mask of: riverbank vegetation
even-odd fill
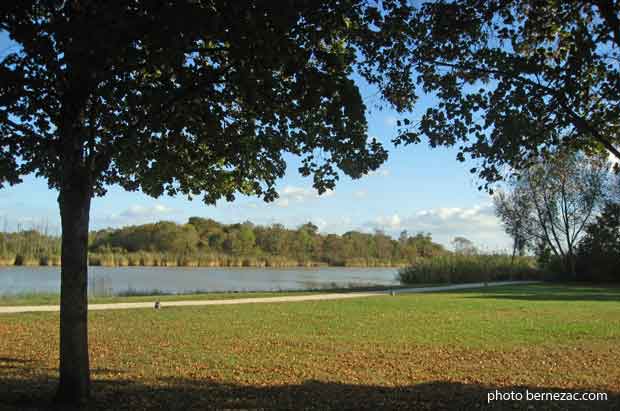
[[[48,235],[44,229],[32,229],[15,232],[0,232],[0,266],[14,265],[29,266],[37,266],[60,265],[60,256],[61,242],[60,237],[56,236]]]
[[[494,391],[567,392],[607,392],[607,401],[536,402],[536,409],[618,409],[620,386],[620,289],[616,287],[551,285],[502,287],[454,292],[400,295],[351,300],[247,305],[101,311],[89,312],[94,391],[90,409],[175,410],[198,409],[317,409],[326,410],[359,409],[487,409],[487,394]],[[33,313],[0,316],[0,396],[5,410],[46,409],[57,380],[58,346],[57,313]],[[497,401],[492,409],[523,409],[529,405],[523,401]]]
[[[255,225],[250,222],[235,224],[223,224],[210,219],[193,217],[185,224],[163,221],[158,223],[130,226],[117,229],[107,229],[91,232],[89,236],[89,264],[96,266],[229,267],[297,267],[328,266],[377,267],[404,266],[419,258],[426,258],[449,253],[444,247],[432,241],[430,234],[419,233],[413,236],[404,231],[397,240],[380,231],[369,233],[351,231],[342,235],[318,233],[318,226],[308,223],[294,229],[288,229],[278,223],[268,226]],[[42,234],[37,229],[15,233],[0,233],[0,265],[60,265],[60,238]]]
[[[94,266],[117,267],[143,266],[148,267],[260,267],[271,268],[337,266],[354,267],[400,267],[398,279],[404,284],[445,283],[531,279],[542,279],[542,273],[536,267],[536,261],[530,256],[482,255],[468,239],[458,237],[454,240],[454,253],[434,242],[429,234],[409,235],[405,230],[396,240],[380,231],[371,234],[353,231],[341,235],[320,233],[315,225],[308,223],[294,229],[287,229],[281,225],[261,226],[247,222],[239,224],[222,224],[210,219],[191,217],[186,225],[163,221],[156,223],[93,231],[89,237],[89,265]],[[0,233],[1,264],[8,265],[42,266],[60,264],[60,238],[42,234],[35,229],[14,233]]]
[[[429,258],[422,258],[417,260],[410,266],[400,269],[398,273],[398,278],[403,284],[450,283],[456,284],[460,283],[517,280],[543,280],[544,274],[537,267],[535,258],[523,256],[512,257],[505,255],[473,255],[451,254]]]

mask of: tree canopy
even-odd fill
[[[187,224],[180,225],[172,222],[163,222],[91,232],[90,251],[94,253],[105,253],[109,250],[127,253],[140,251],[179,254],[186,254],[197,257],[208,255],[228,255],[268,260],[272,257],[286,258],[291,264],[318,263],[333,265],[369,266],[376,265],[393,265],[411,263],[420,258],[448,254],[440,244],[433,242],[430,236],[419,233],[414,236],[404,235],[398,241],[381,232],[369,233],[350,231],[342,235],[319,233],[317,227],[311,223],[306,223],[294,229],[287,229],[278,224],[267,226],[257,225],[247,222],[240,224],[222,224],[210,219],[191,217]]]
[[[314,185],[320,192],[334,186],[338,168],[356,178],[377,167],[386,159],[386,151],[375,141],[368,143],[364,103],[351,75],[363,63],[368,81],[376,81],[371,43],[382,36],[369,26],[383,19],[376,9],[360,1],[328,2],[191,2],[118,2],[113,3],[37,2],[3,4],[0,14],[0,30],[6,31],[19,47],[5,55],[0,64],[0,143],[4,149],[0,154],[0,180],[16,184],[22,175],[34,172],[47,178],[51,187],[61,187],[61,162],[73,160],[98,194],[103,194],[107,185],[118,184],[129,190],[139,189],[152,196],[181,193],[191,196],[201,195],[210,204],[222,197],[233,200],[235,193],[258,194],[269,200],[275,197],[274,183],[285,171],[283,151],[303,156],[302,174],[314,176]],[[73,138],[70,149],[61,144],[70,134]],[[402,99],[390,98],[401,107]]]
[[[0,28],[16,44],[0,61],[0,183],[17,184],[23,175],[33,173],[46,179],[50,187],[57,190],[62,225],[60,339],[60,383],[56,398],[59,403],[81,403],[88,398],[90,387],[87,335],[87,283],[88,233],[91,197],[104,194],[110,184],[132,191],[139,190],[151,196],[179,193],[213,203],[222,198],[232,201],[237,193],[260,196],[268,201],[276,198],[275,182],[286,173],[285,152],[301,157],[300,173],[313,178],[313,186],[321,193],[333,187],[341,171],[355,179],[379,167],[388,155],[376,139],[368,139],[365,107],[358,87],[352,78],[355,72],[379,89],[384,100],[400,111],[411,107],[411,95],[394,80],[407,77],[400,60],[393,56],[377,59],[385,50],[379,46],[398,34],[389,22],[408,8],[398,1],[386,0],[378,7],[366,1],[319,2],[302,0],[283,2],[213,0],[81,2],[77,1],[34,1],[1,3]],[[252,241],[247,229],[237,239],[234,246],[244,248]]]
[[[409,84],[415,84],[416,97],[429,93],[435,101],[418,117],[403,117],[398,143],[416,143],[426,136],[432,146],[454,145],[459,148],[458,158],[464,161],[467,155],[480,160],[481,166],[472,170],[485,180],[487,187],[510,171],[527,168],[541,154],[561,147],[592,152],[606,151],[620,158],[620,30],[620,4],[613,0],[576,1],[496,0],[425,1],[412,6],[399,28],[403,35],[384,45],[390,52],[382,56],[400,55],[401,64],[410,68]]]

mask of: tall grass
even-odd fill
[[[460,283],[517,280],[537,280],[542,279],[542,272],[536,267],[534,258],[528,257],[513,257],[506,255],[461,255],[455,254],[428,258],[418,259],[410,266],[400,269],[398,273],[398,279],[405,284],[430,283]]]
[[[404,267],[408,264],[405,260],[391,259],[379,259],[372,257],[360,257],[358,258],[349,258],[344,261],[343,266],[348,267]]]
[[[309,260],[302,261],[281,256],[264,255],[250,256],[239,256],[215,253],[195,254],[178,254],[151,252],[137,252],[133,253],[108,251],[99,253],[89,253],[89,265],[94,266],[119,267],[130,266],[161,267],[256,267],[261,268],[265,267],[274,268],[305,267],[311,267],[326,266],[326,263]]]
[[[89,252],[88,260],[90,266],[117,267],[130,267],[134,266],[155,267],[243,267],[270,268],[317,267],[332,266],[361,267],[401,267],[407,264],[405,260],[389,258],[382,259],[368,256],[347,258],[339,257],[334,259],[319,255],[273,255],[256,248],[248,254],[240,255],[222,252],[194,250],[189,252],[176,253],[153,251],[144,251],[130,252],[120,247],[102,247],[93,252]],[[33,230],[10,233],[0,232],[0,266],[60,266],[61,237],[44,234],[47,230]]]

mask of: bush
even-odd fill
[[[511,256],[503,255],[458,255],[454,254],[420,259],[416,260],[412,265],[399,270],[398,279],[405,284],[442,283],[462,283],[492,281],[523,280],[538,280],[542,278],[541,271],[536,268],[534,260],[529,257],[517,257],[513,260]]]
[[[570,281],[575,280],[566,269],[563,263],[562,258],[554,255],[550,255],[543,261],[539,261],[539,265],[543,271],[545,279],[551,281]]]
[[[618,269],[618,263],[620,260],[620,204],[611,202],[606,204],[601,215],[598,216],[595,222],[586,227],[586,234],[579,244],[577,260],[577,267],[578,279],[588,281],[620,281],[620,269]]]

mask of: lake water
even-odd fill
[[[273,269],[257,268],[199,268],[129,267],[110,268],[106,267],[89,267],[90,292],[101,294],[102,289],[114,293],[126,291],[130,289],[142,291],[155,290],[176,293],[199,290],[204,291],[252,291],[297,290],[325,288],[336,286],[342,287],[372,285],[398,285],[396,278],[397,268],[342,268],[338,267]],[[0,294],[12,294],[26,292],[60,292],[60,269],[56,267],[1,267],[0,272]]]

